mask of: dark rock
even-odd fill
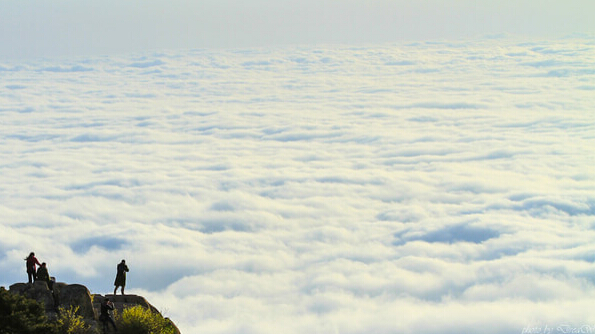
[[[143,297],[135,295],[112,295],[110,294],[103,296],[96,294],[93,297],[93,305],[98,315],[100,312],[100,306],[104,299],[107,298],[114,304],[114,307],[117,312],[122,312],[126,308],[135,306],[139,305],[150,310],[155,313],[159,313],[160,312]]]
[[[109,298],[114,304],[116,312],[121,313],[126,308],[139,305],[161,315],[161,313],[142,296],[134,295],[105,295],[95,294],[91,295],[88,289],[84,285],[76,284],[68,284],[60,282],[53,283],[53,291],[48,289],[47,283],[39,280],[32,284],[28,283],[17,283],[10,286],[8,290],[12,293],[19,294],[42,303],[49,318],[54,319],[59,308],[69,309],[71,307],[78,307],[78,314],[82,316],[85,320],[95,328],[99,328],[97,322],[101,304],[105,298]],[[180,331],[170,319],[166,318],[173,325],[176,334],[180,334]]]
[[[71,307],[78,307],[78,314],[87,319],[97,319],[91,299],[91,295],[89,291],[85,286],[78,284],[71,284],[69,285],[61,283],[56,283],[54,287],[54,293],[58,306],[68,310]]]
[[[24,296],[31,299],[34,299],[43,304],[45,309],[45,312],[49,314],[54,314],[56,309],[52,291],[49,290],[46,282],[42,281],[37,281],[33,283],[17,283],[10,286],[9,289],[10,292]]]

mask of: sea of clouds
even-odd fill
[[[116,263],[125,258],[130,268],[127,292],[145,296],[187,334],[420,333],[536,333],[595,327],[595,242],[595,39],[585,38],[532,42],[502,39],[362,46],[318,46],[176,51],[0,63],[0,286],[26,280],[24,257],[33,250],[59,281],[84,284],[94,293],[112,293]]]

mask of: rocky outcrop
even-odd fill
[[[160,312],[143,297],[135,295],[107,295],[103,296],[95,293],[92,297],[93,301],[93,307],[98,315],[100,311],[100,306],[106,297],[114,304],[114,307],[117,312],[121,312],[125,308],[134,306],[139,305],[149,309],[156,313]]]
[[[22,295],[28,298],[36,300],[44,305],[45,311],[50,319],[54,319],[60,307],[67,309],[71,307],[78,307],[78,314],[82,316],[86,321],[96,326],[100,312],[100,306],[105,298],[109,298],[118,312],[122,312],[125,308],[139,305],[161,315],[161,313],[142,296],[132,295],[109,295],[91,294],[87,288],[83,285],[78,284],[54,283],[52,291],[49,289],[47,283],[42,281],[37,281],[33,283],[16,283],[10,286],[9,291],[16,294]],[[181,332],[176,329],[178,334]]]
[[[93,307],[91,295],[89,291],[85,286],[78,284],[55,283],[53,288],[54,292],[54,299],[57,307],[61,307],[68,309],[71,307],[79,307],[78,313],[84,318],[89,319],[96,319],[96,314]]]
[[[18,294],[37,301],[44,305],[45,311],[47,315],[51,318],[55,318],[58,305],[56,303],[53,292],[49,289],[47,283],[42,281],[36,281],[32,284],[28,283],[18,283],[14,284],[9,287],[9,291],[12,293]]]

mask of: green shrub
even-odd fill
[[[121,334],[174,334],[175,332],[174,326],[168,320],[164,318],[158,313],[153,312],[149,309],[143,307],[139,305],[127,308],[123,310],[116,320],[117,321],[118,331]]]
[[[97,334],[98,332],[97,328],[93,328],[85,322],[82,316],[78,314],[79,306],[74,307],[70,305],[70,309],[66,309],[62,307],[59,308],[58,316],[56,322],[56,328],[58,333],[65,334]]]
[[[55,326],[49,322],[42,304],[34,300],[7,291],[4,287],[0,287],[0,334],[48,334],[55,333]]]

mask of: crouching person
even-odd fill
[[[44,262],[43,262],[40,267],[37,271],[36,276],[37,274],[37,280],[46,282],[50,290],[53,290],[53,282],[50,277],[49,274],[46,263]]]

